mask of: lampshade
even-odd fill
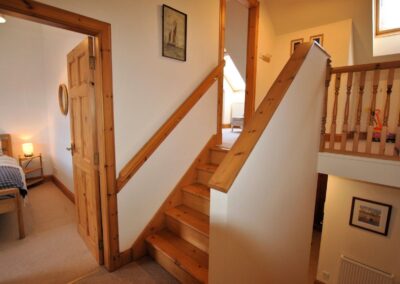
[[[31,143],[26,143],[22,144],[22,149],[25,157],[29,157],[33,156],[33,149],[34,151],[33,144]]]

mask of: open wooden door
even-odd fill
[[[80,234],[99,264],[103,264],[103,253],[100,202],[98,159],[99,161],[96,132],[95,92],[94,71],[95,65],[94,54],[93,39],[88,37],[72,50],[67,56],[68,66],[68,75],[70,106],[71,136],[71,151],[73,158],[73,168],[75,199],[75,204],[77,212],[78,230]]]

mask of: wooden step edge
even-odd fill
[[[215,151],[224,152],[226,153],[230,151],[231,149],[225,146],[221,145],[216,145],[218,146],[214,146],[210,148],[211,151]]]
[[[211,173],[214,173],[218,167],[218,165],[212,164],[199,164],[196,168],[196,169],[204,171]]]
[[[209,237],[209,216],[188,207],[184,205],[180,205],[180,206],[170,209],[165,212],[166,215],[180,223],[185,225],[196,231],[204,236]]]
[[[158,234],[153,234],[146,238],[146,243],[156,249],[167,257],[178,267],[190,275],[201,283],[208,283],[208,268],[202,265],[197,261],[189,255],[184,252],[184,249],[179,249],[177,248],[167,240]],[[193,246],[189,244],[189,242],[188,245]]]
[[[187,193],[191,194],[200,198],[201,198],[205,199],[209,201],[210,199],[210,188],[206,186],[199,183],[196,183],[189,185],[182,188],[183,191]]]

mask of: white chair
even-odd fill
[[[240,127],[238,128],[243,129],[244,119],[244,103],[232,103],[231,108],[231,129],[232,133],[235,127]]]

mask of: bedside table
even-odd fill
[[[33,155],[32,157],[19,157],[19,163],[23,170],[25,174],[27,187],[29,187],[38,183],[42,182],[44,179],[43,169],[42,158],[41,154],[37,155]]]

